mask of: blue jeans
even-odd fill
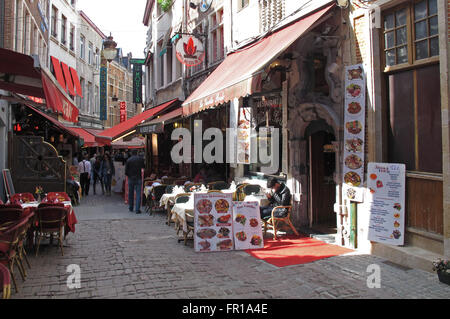
[[[140,211],[141,201],[142,180],[142,179],[138,178],[140,179],[129,178],[128,181],[128,196],[129,210],[133,212],[134,202],[134,193],[136,190],[136,203],[135,208],[136,206],[136,212]]]

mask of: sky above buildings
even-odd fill
[[[147,29],[142,22],[146,4],[146,0],[78,0],[77,9],[85,12],[87,15],[100,29],[107,37],[111,33],[118,45],[123,51],[124,56],[129,52],[132,52],[134,58],[144,58],[144,51],[146,40],[146,33]]]

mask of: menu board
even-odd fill
[[[196,252],[228,251],[233,249],[234,244],[232,226],[233,205],[231,193],[214,193],[194,193],[194,247]]]
[[[344,147],[344,165],[343,172],[344,192],[344,197],[354,201],[358,197],[362,197],[357,193],[362,191],[358,187],[364,183],[364,154],[365,132],[365,104],[366,98],[365,94],[366,90],[365,77],[362,64],[360,64],[346,67],[345,96],[345,108]]]
[[[233,228],[235,247],[236,250],[256,249],[260,249],[264,247],[260,211],[258,202],[235,202],[233,208]]]
[[[240,108],[239,118],[237,132],[237,164],[250,164],[250,154],[251,132],[251,108]]]
[[[369,196],[370,217],[368,239],[372,241],[394,245],[404,245],[405,219],[405,176],[406,168],[404,164],[374,163],[369,163],[368,168],[368,179],[367,186],[370,194]]]

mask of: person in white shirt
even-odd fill
[[[91,170],[91,164],[89,160],[89,156],[86,152],[85,154],[83,154],[84,159],[78,165],[78,167],[80,175],[80,182],[83,196],[87,196],[89,193],[90,180]]]

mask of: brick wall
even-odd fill
[[[354,43],[355,47],[354,53],[355,51],[356,64],[361,63],[365,60],[367,54],[366,51],[367,41],[365,35],[366,30],[367,32],[367,27],[368,23],[365,18],[365,16],[361,16],[354,19],[354,31],[355,39]]]

